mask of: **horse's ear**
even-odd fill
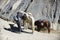
[[[28,13],[28,15],[32,16],[32,13]]]

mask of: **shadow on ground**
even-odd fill
[[[18,27],[15,27],[14,24],[9,24],[10,26],[10,28],[4,28],[5,30],[10,31],[15,33],[19,33]],[[23,31],[23,27],[21,32],[25,33],[32,34],[32,32]]]

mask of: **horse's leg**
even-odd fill
[[[23,21],[23,28],[24,26],[24,19]]]
[[[34,28],[32,24],[32,34],[34,32]]]
[[[37,28],[38,33],[40,30],[38,25]]]
[[[37,30],[38,32],[42,29],[41,28],[40,26],[37,26]]]
[[[50,27],[46,28],[48,29],[48,33],[50,33]]]
[[[34,23],[35,22],[31,21],[32,33],[34,32]]]
[[[23,22],[24,29],[28,29],[26,27],[27,24],[25,23],[27,23],[25,19]]]
[[[50,25],[48,23],[47,30],[48,28],[48,33],[50,33]]]

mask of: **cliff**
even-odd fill
[[[1,18],[13,21],[13,16],[16,15],[16,12],[19,11],[29,12],[33,14],[33,18],[34,16],[35,20],[42,19],[46,19],[50,21],[50,23],[54,23],[53,27],[55,24],[58,24],[58,21],[60,18],[59,19],[60,13],[60,0],[8,0],[4,1],[6,0],[1,0],[0,3],[1,3],[0,6],[0,16]],[[3,2],[3,6],[2,4]],[[54,28],[55,28],[55,27],[54,26]]]

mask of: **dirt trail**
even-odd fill
[[[60,40],[60,33],[56,32],[55,33],[52,30],[50,34],[46,33],[46,32],[38,32],[36,31],[34,32],[34,34],[31,34],[32,31],[28,29],[28,30],[24,30],[25,32],[23,32],[21,34],[19,32],[11,32],[11,30],[7,30],[3,28],[6,28],[9,29],[10,28],[10,25],[9,24],[14,24],[14,26],[16,26],[17,27],[17,25],[12,22],[7,21],[0,19],[0,26],[2,28],[1,30],[3,30],[1,31],[2,34],[0,34],[1,37],[0,37],[0,40]],[[2,39],[1,39],[2,38]]]

